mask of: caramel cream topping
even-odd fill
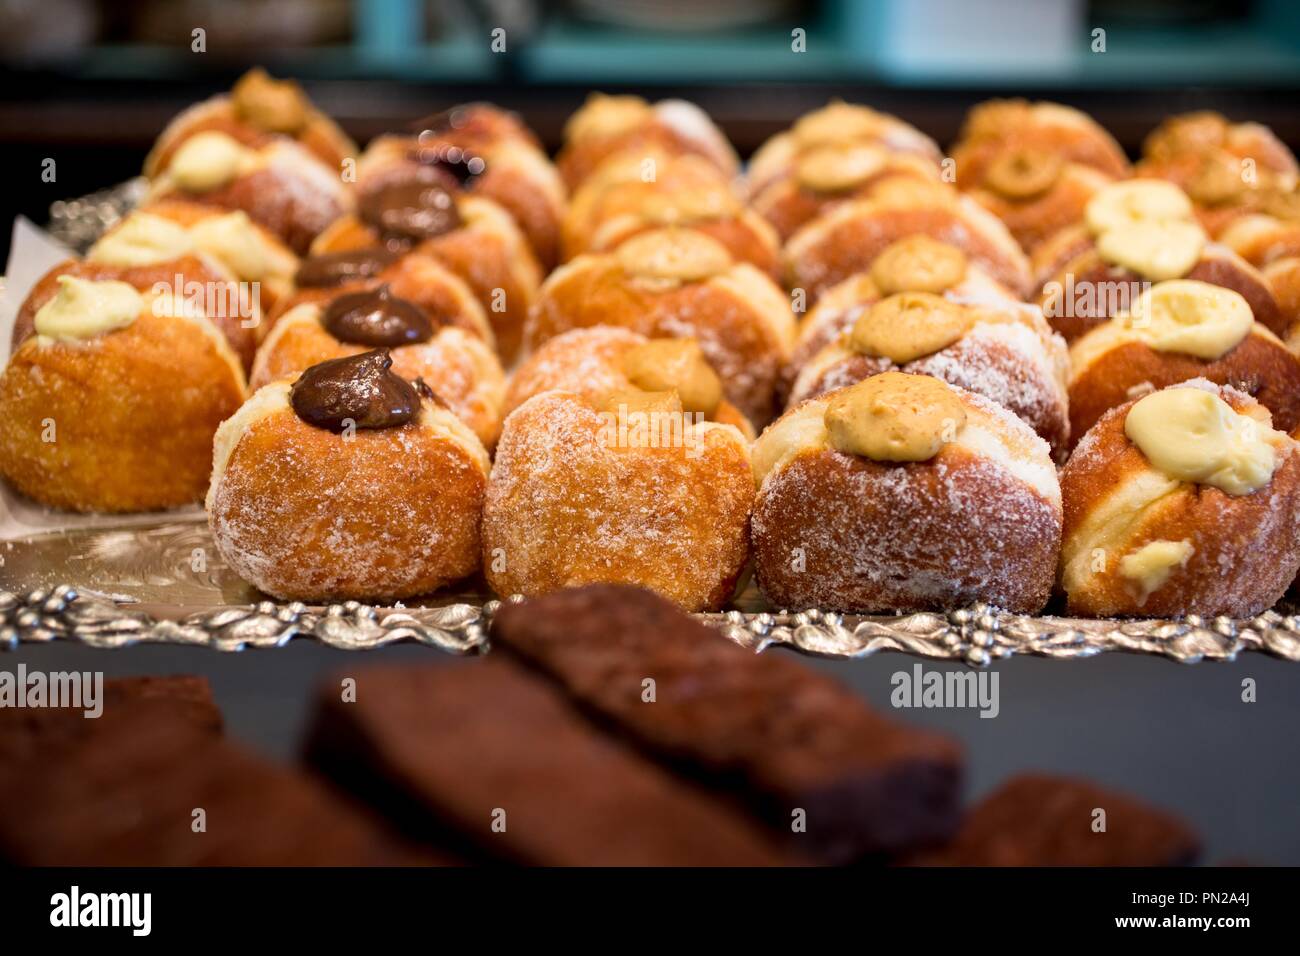
[[[145,308],[145,299],[133,286],[116,280],[92,281],[65,275],[58,278],[58,293],[38,310],[33,320],[36,334],[60,340],[86,339],[131,325]]]
[[[1051,189],[1057,181],[1063,169],[1063,164],[1059,157],[1045,151],[1017,148],[1003,151],[989,167],[985,176],[987,186],[995,192],[1010,200],[1028,200],[1039,196]]]
[[[933,377],[894,372],[886,372],[829,395],[824,418],[830,446],[844,453],[858,455],[877,461],[906,462],[925,461],[935,456],[947,442],[953,440],[966,421],[965,405],[947,384]]]
[[[953,344],[968,332],[971,324],[970,314],[960,306],[941,297],[928,293],[899,293],[877,302],[858,319],[848,336],[847,345],[853,351],[861,355],[886,358],[900,365],[939,351]]]
[[[883,251],[872,264],[869,275],[883,295],[905,292],[941,293],[960,283],[967,272],[967,259],[962,250],[924,235],[915,235],[894,242]]]
[[[618,135],[634,128],[652,117],[652,107],[643,99],[636,96],[610,96],[602,94],[592,94],[580,109],[571,116],[565,127],[564,136],[567,142],[576,142],[584,139],[610,137]]]
[[[259,67],[244,74],[232,89],[232,101],[237,114],[247,122],[263,130],[294,136],[306,125],[310,116],[310,107],[300,87],[293,81],[276,80]]]
[[[849,190],[863,183],[883,170],[888,162],[888,152],[881,147],[868,143],[854,143],[823,145],[815,148],[800,156],[796,163],[795,175],[800,185],[817,192],[839,192]]]
[[[624,372],[634,386],[647,392],[674,392],[679,396],[681,407],[686,411],[710,416],[715,413],[723,397],[721,382],[705,358],[697,341],[690,339],[656,339],[628,350],[623,359]]]
[[[1133,405],[1125,418],[1125,433],[1156,470],[1173,480],[1212,486],[1234,496],[1250,494],[1270,481],[1278,458],[1274,444],[1285,436],[1251,416],[1240,414],[1214,393],[1200,388],[1174,387],[1150,394]]]
[[[627,275],[639,278],[685,282],[705,280],[726,271],[731,265],[731,256],[723,245],[705,234],[693,230],[668,228],[649,231],[634,236],[621,244],[614,253]]]
[[[802,149],[829,143],[841,143],[880,137],[886,130],[887,122],[884,116],[869,108],[836,100],[819,109],[804,115],[793,125],[792,132],[796,144]]]

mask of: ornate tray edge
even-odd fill
[[[1015,655],[1073,660],[1113,651],[1159,656],[1183,663],[1234,659],[1245,650],[1300,662],[1300,617],[1271,610],[1248,620],[1190,617],[1177,620],[1095,620],[1010,614],[984,604],[942,613],[916,613],[894,617],[850,616],[820,611],[747,613],[736,610],[697,616],[740,645],[758,652],[780,646],[808,655],[834,659],[857,659],[888,651],[981,667]],[[352,602],[320,608],[271,602],[208,609],[175,619],[67,585],[20,594],[0,590],[0,650],[60,640],[106,649],[146,643],[204,646],[223,651],[281,646],[294,639],[309,639],[337,649],[367,650],[402,642],[425,644],[453,654],[483,653],[488,649],[488,628],[499,601],[432,608],[385,609]]]

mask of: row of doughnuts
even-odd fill
[[[150,155],[151,198],[80,259],[52,271],[23,305],[10,365],[0,382],[0,470],[19,490],[50,505],[83,510],[146,510],[193,501],[205,492],[217,546],[241,575],[276,597],[396,599],[426,593],[481,569],[496,592],[531,594],[601,579],[647,584],[692,610],[724,607],[750,563],[772,604],[870,611],[950,607],[976,600],[1036,612],[1058,585],[1082,614],[1249,613],[1274,603],[1300,567],[1288,431],[1300,424],[1300,362],[1287,344],[1297,296],[1285,279],[1300,257],[1286,198],[1294,188],[1294,160],[1263,130],[1195,116],[1172,121],[1152,136],[1137,176],[1111,138],[1084,115],[1050,104],[998,102],[975,109],[950,157],[902,120],[839,102],[809,114],[754,154],[742,186],[735,152],[705,115],[689,103],[595,96],[571,120],[554,167],[519,120],[483,103],[457,108],[375,141],[352,165],[345,138],[293,86],[254,72],[226,96],[179,116]],[[1201,462],[1172,464],[1125,429],[1139,403],[1172,392],[1156,421],[1178,421]],[[1166,492],[1116,516],[1102,506],[1156,475]],[[1235,193],[1200,168],[1227,168],[1230,156],[1256,178]],[[173,276],[227,291],[213,309],[173,288]],[[1272,574],[1245,545],[1253,532],[1277,542]],[[343,186],[336,206],[311,197],[322,169]],[[1078,290],[1105,283],[1132,294],[1077,303]],[[241,311],[227,306],[247,283],[260,282],[260,298]],[[1187,493],[1195,502],[1168,522],[1147,521]]]

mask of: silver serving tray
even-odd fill
[[[192,520],[113,528],[73,529],[0,543],[0,649],[64,639],[106,649],[151,642],[196,645],[227,651],[279,646],[301,637],[342,649],[365,650],[397,642],[421,643],[459,654],[486,651],[489,620],[499,603],[482,589],[448,592],[391,607],[374,607],[353,602],[325,607],[271,601],[242,581],[221,560],[205,522]],[[1161,656],[1180,661],[1231,660],[1244,651],[1257,651],[1300,662],[1300,619],[1288,605],[1250,619],[1100,620],[1012,614],[984,605],[938,613],[874,616],[769,609],[751,584],[726,612],[699,615],[734,641],[759,652],[775,645],[826,658],[863,658],[885,650],[979,666],[1017,655],[1077,659],[1113,650]]]

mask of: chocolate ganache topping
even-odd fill
[[[383,185],[365,194],[360,201],[360,214],[364,221],[379,229],[387,243],[408,243],[438,237],[459,227],[461,222],[453,193],[457,180],[447,172],[431,167],[423,167],[420,175]]]
[[[421,393],[417,388],[391,371],[392,360],[387,349],[377,349],[362,354],[325,361],[305,370],[291,388],[291,404],[298,417],[307,424],[336,432],[342,432],[349,422],[359,429],[379,429],[395,427],[408,423],[417,416],[421,407]]]
[[[302,261],[295,276],[295,284],[301,288],[326,288],[375,277],[398,258],[397,253],[381,247],[375,247],[313,256]]]
[[[333,300],[322,315],[321,321],[327,331],[341,342],[377,347],[394,347],[427,341],[434,333],[434,325],[424,310],[414,303],[392,295],[387,284],[382,284],[375,289],[342,295]]]

